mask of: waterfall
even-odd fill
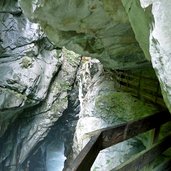
[[[59,141],[55,143],[54,142],[48,145],[47,148],[46,159],[46,163],[47,171],[62,171],[62,170],[64,167],[64,162],[66,158],[64,155],[64,144],[61,140],[60,138]]]

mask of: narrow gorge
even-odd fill
[[[91,138],[96,130],[143,118],[158,112],[167,110],[171,111],[171,69],[170,65],[171,49],[171,21],[170,14],[171,2],[167,0],[73,0],[1,0],[0,5],[0,171],[72,171],[71,166],[74,160]],[[150,147],[153,138],[150,131],[101,151],[93,165],[90,171],[110,171],[133,156]],[[145,171],[153,171],[159,165],[171,158],[171,151],[167,150],[154,161]],[[170,122],[161,127],[159,139],[161,139],[170,133],[171,127]]]

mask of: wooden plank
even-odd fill
[[[146,86],[147,87],[143,86],[145,87],[142,86],[141,92],[145,92],[149,94],[153,95],[153,98],[155,96],[156,98],[156,93],[157,93],[155,89],[152,87],[150,87],[150,88]]]
[[[131,82],[136,82],[136,84],[139,79],[137,78],[133,78],[135,79],[131,78],[131,79],[128,77],[127,76],[123,77],[122,78],[117,76],[116,78],[118,78],[116,79],[120,81],[121,80],[124,82],[130,81]]]
[[[102,147],[103,149],[111,146],[128,139],[133,137],[139,134],[147,131],[157,127],[171,120],[171,116],[169,112],[167,111],[163,112],[160,112],[155,114],[141,119],[136,121],[131,121],[127,123],[121,124],[117,126],[112,127],[102,130],[102,138],[103,142],[102,143]]]
[[[129,87],[137,89],[138,85],[134,82],[135,83],[128,82],[130,83],[124,82],[121,80],[120,79],[119,84],[121,84],[123,86],[128,87],[129,85]]]
[[[135,121],[129,121],[131,122],[121,124],[117,126],[101,129],[93,132],[92,134],[96,134],[97,135],[93,136],[89,142],[80,153],[74,161],[72,165],[66,170],[69,171],[89,171],[99,152],[101,150],[105,148],[109,147],[125,140],[133,137],[141,133],[145,132],[149,130],[157,127],[171,120],[171,116],[169,112],[167,111],[163,111],[165,112],[160,112],[150,116],[148,116],[139,120]]]
[[[148,88],[148,85],[141,85],[137,83],[139,82],[140,84],[139,80],[135,81],[136,80],[129,80],[121,79],[116,81],[120,82],[119,83],[125,86],[129,86],[132,85],[134,89],[135,87],[137,89],[139,86],[141,89],[140,93],[141,92],[145,92],[149,94],[153,94],[151,95],[155,96],[153,95],[157,96],[155,95],[159,96],[160,95],[161,97],[161,93],[158,92],[158,95],[156,94],[157,92],[156,88],[155,90],[154,87],[150,85]]]
[[[154,89],[152,89],[153,87],[152,88],[144,87],[142,85],[141,90],[139,93],[139,94],[137,92],[138,88],[137,84],[135,85],[136,82],[129,80],[127,80],[127,81],[122,78],[121,80],[117,80],[119,88],[123,90],[131,93],[132,95],[133,93],[138,97],[138,94],[139,96],[140,100],[142,98],[148,100],[148,101],[163,107],[165,107],[165,102],[164,104],[163,98],[161,94],[161,92],[158,92]]]
[[[163,100],[164,99],[158,98],[156,102],[158,104],[161,106],[166,108],[166,105]]]
[[[129,77],[135,78],[139,78],[140,76],[140,72],[139,74],[127,72],[125,71],[117,71],[116,73],[118,76],[123,75],[127,75]],[[156,82],[158,82],[158,79],[153,77],[149,77],[142,75],[142,79],[149,80]]]
[[[152,132],[153,136],[152,134],[153,140],[152,144],[153,142],[153,144],[157,143],[157,142],[159,138],[160,130],[160,126],[156,127]]]
[[[154,168],[154,171],[170,171],[171,169],[171,158],[169,159],[168,159],[158,166]]]
[[[155,102],[155,96],[151,95],[153,94],[149,94],[145,92],[141,94],[141,97],[148,101],[152,102],[153,104],[157,104],[157,102]]]
[[[123,164],[114,169],[110,170],[113,171],[138,171],[143,168],[143,167],[151,162],[158,156],[161,154],[170,147],[171,141],[171,134],[165,138],[159,143],[154,145],[150,148],[146,150],[143,151],[134,157],[134,158],[129,160]]]
[[[141,94],[141,97],[150,102],[158,105],[162,107],[166,108],[166,106],[162,98],[158,98],[156,102],[154,97],[153,99],[153,96],[149,96],[149,94]]]
[[[88,143],[79,154],[72,164],[67,170],[68,171],[89,171],[95,160],[98,154],[101,149],[101,133],[96,134],[98,135],[92,137],[90,141]]]

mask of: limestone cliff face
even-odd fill
[[[73,158],[75,158],[82,149],[87,143],[93,135],[92,131],[110,126],[114,126],[129,120],[138,119],[147,115],[152,114],[158,110],[155,106],[141,101],[134,97],[129,93],[118,90],[115,89],[116,83],[112,73],[105,72],[101,63],[96,59],[87,58],[83,58],[79,71],[79,90],[80,108],[79,119],[77,123],[75,134],[73,142]],[[147,147],[149,142],[151,141],[149,135],[144,136],[136,138],[116,145],[101,151],[91,169],[93,171],[99,171],[110,170],[126,160],[134,153],[136,153],[145,147]]]
[[[145,71],[144,66],[150,66],[146,59],[151,60],[161,84],[165,100],[170,110],[170,60],[169,60],[171,39],[167,35],[170,31],[170,20],[165,16],[170,6],[169,0],[146,2],[148,1],[104,0],[70,0],[45,0],[33,1],[20,0],[21,8],[17,0],[1,0],[0,3],[0,148],[0,170],[5,171],[22,171],[29,167],[28,157],[40,146],[40,142],[48,135],[49,131],[54,124],[68,109],[68,97],[72,99],[71,91],[76,79],[80,80],[79,98],[81,110],[79,114],[79,120],[76,129],[73,147],[74,156],[80,151],[91,136],[87,133],[99,128],[110,126],[131,119],[139,118],[141,114],[145,115],[153,112],[157,110],[154,106],[146,104],[137,99],[130,94],[114,88],[116,82],[112,79],[113,73],[104,72],[102,64],[109,69],[114,69],[133,70],[138,67]],[[112,158],[118,157],[117,165],[126,158],[122,156],[129,154],[135,141],[128,141],[123,144],[124,150],[118,146],[105,151],[103,155],[98,159],[93,167],[97,169],[101,165],[101,161],[108,161],[102,166],[108,169],[115,166],[111,165]],[[81,62],[81,56],[63,47],[64,46],[74,51],[88,56],[97,57],[102,63],[95,59],[83,57]],[[77,97],[74,97],[73,108],[71,113],[76,111],[79,103]],[[157,9],[161,9],[162,15],[157,13]],[[25,13],[31,20],[26,19]],[[141,19],[143,25],[139,24]],[[124,116],[126,110],[129,112]],[[43,28],[43,32],[40,26],[40,24]],[[49,36],[47,38],[44,32]]]
[[[58,53],[53,47],[53,46],[43,34],[40,29],[40,25],[29,22],[23,15],[21,9],[17,5],[17,3],[15,3],[14,7],[3,3],[8,6],[1,6],[2,10],[0,14],[0,31],[1,33],[0,38],[1,42],[0,53],[1,51],[0,58],[0,108],[1,112],[0,119],[1,124],[0,135],[2,135],[6,129],[9,123],[16,118],[18,113],[21,113],[25,109],[40,103],[47,96],[48,88],[52,79],[53,75],[57,72],[61,64]],[[13,0],[8,2],[12,4]],[[3,5],[2,1],[0,5]]]
[[[132,26],[136,36],[136,38],[140,44],[141,47],[145,53],[148,58],[150,56],[153,67],[155,70],[159,80],[160,81],[164,99],[170,111],[171,109],[171,98],[170,94],[171,82],[171,69],[170,65],[171,65],[170,59],[171,55],[171,21],[170,17],[171,13],[170,7],[171,9],[171,1],[167,0],[153,0],[149,1],[145,0],[135,1],[122,0],[123,3],[127,12]],[[137,12],[138,16],[138,17],[134,15]]]
[[[80,55],[70,52],[65,49],[59,50],[51,43],[41,30],[39,25],[31,22],[24,16],[17,2],[8,0],[10,1],[0,1],[0,42],[1,40],[0,48],[0,145],[0,170],[20,170],[23,163],[28,156],[32,152],[36,146],[47,134],[51,126],[56,122],[68,105],[68,91],[72,89],[80,59]]]
[[[20,0],[21,5],[27,16],[40,23],[51,40],[58,46],[65,46],[69,49],[76,51],[82,54],[98,58],[103,63],[105,67],[115,69],[128,69],[143,65],[147,62],[144,57],[144,53],[147,60],[151,60],[152,63],[162,87],[163,95],[169,109],[171,110],[171,105],[170,89],[171,85],[170,78],[170,55],[171,51],[170,49],[171,45],[170,12],[171,2],[168,0],[153,0],[149,1],[145,0],[105,0],[99,1],[83,0],[81,1],[75,0],[68,2],[67,0],[61,1],[57,0],[51,1],[37,1],[37,3],[33,3],[33,1]]]
[[[130,24],[126,13],[124,9],[120,0],[101,0],[103,1],[95,0],[81,0],[83,1],[73,0],[68,2],[68,0],[58,1],[60,0],[38,1],[35,3],[32,1],[28,1],[20,0],[20,3],[26,15],[33,20],[40,23],[42,27],[48,36],[56,45],[60,47],[65,46],[66,48],[82,54],[100,59],[105,67],[114,69],[119,68],[125,68],[138,67],[143,65],[147,62],[142,51],[139,46],[135,38]]]

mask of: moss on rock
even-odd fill
[[[137,119],[154,113],[157,110],[152,105],[144,103],[144,102],[139,100],[131,95],[130,93],[120,92],[115,92],[111,93],[98,96],[95,103],[97,111],[97,114],[104,118],[110,122],[112,122],[113,118],[118,118],[118,120],[122,120],[125,121]],[[112,116],[116,115],[115,116],[115,117]]]
[[[27,68],[32,66],[32,62],[33,62],[32,58],[28,57],[29,56],[24,56],[21,63],[22,68]]]
[[[81,56],[79,54],[75,53],[72,51],[70,51],[63,47],[63,51],[62,49],[63,53],[64,57],[65,56],[67,60],[70,65],[75,66],[77,67],[80,61],[79,58],[81,58]]]

